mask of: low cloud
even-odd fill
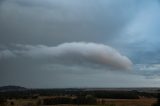
[[[11,57],[15,58],[19,58],[23,57],[23,58],[36,60],[44,62],[49,62],[50,64],[54,64],[71,65],[90,66],[96,67],[97,66],[102,68],[102,67],[111,69],[116,70],[130,70],[132,67],[132,63],[130,59],[125,56],[122,55],[117,51],[111,47],[110,47],[106,45],[94,43],[77,42],[73,42],[71,43],[64,43],[57,46],[50,46],[40,45],[36,46],[28,45],[16,45],[16,48],[11,50],[1,50],[0,53],[0,59],[4,58],[7,59]]]
[[[134,69],[135,70],[134,73],[136,73],[138,75],[142,75],[146,77],[147,78],[151,79],[155,79],[159,78],[160,74],[159,69],[160,71],[160,64],[156,64],[158,63],[154,64],[135,64]]]
[[[7,50],[1,50],[0,53],[0,59],[6,58],[13,57],[15,56],[13,52],[9,50],[5,49]]]

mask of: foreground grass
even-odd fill
[[[97,99],[98,104],[96,105],[85,105],[71,104],[67,104],[51,105],[42,105],[38,104],[38,99],[16,99],[8,100],[8,103],[2,106],[152,106],[152,104],[153,104],[158,100],[154,98],[141,98],[139,99]],[[11,104],[11,102],[14,102],[14,104]]]

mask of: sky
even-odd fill
[[[99,87],[160,87],[160,46],[159,48],[160,40],[160,13],[159,15],[160,7],[160,0],[1,0],[0,3],[0,86],[11,85],[17,85],[32,88],[54,88]]]

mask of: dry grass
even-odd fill
[[[37,106],[37,100],[29,99],[10,99],[12,100],[7,100],[7,102],[6,106]],[[13,103],[13,104],[12,105],[12,103]]]
[[[97,100],[99,104],[97,105],[76,105],[70,104],[54,105],[49,105],[52,106],[153,106],[151,105],[157,101],[157,99],[153,98],[141,98],[139,99],[97,99]],[[5,105],[8,106],[13,106],[9,104],[13,101],[14,102],[14,106],[37,106],[37,99],[14,99],[12,100],[8,100],[8,104]],[[39,105],[42,106],[46,106],[44,105]]]
[[[139,99],[104,99],[104,104],[106,104],[106,106],[153,106],[151,105],[157,101],[157,99],[153,98],[141,98]]]

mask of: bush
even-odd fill
[[[160,93],[157,94],[157,100],[158,98],[157,103],[156,103],[151,106],[160,106]]]

